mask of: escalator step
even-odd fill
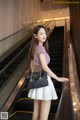
[[[25,86],[20,96],[20,98],[28,98],[28,91],[26,89],[27,86]]]
[[[50,69],[52,66],[55,70],[56,66],[56,65],[59,67],[60,69],[62,66],[62,64],[59,65],[56,64],[55,66],[55,64],[49,65]]]
[[[8,120],[32,120],[32,113],[30,113],[22,111],[17,111],[19,112],[15,112],[13,116],[12,114],[11,118],[10,116]]]
[[[32,120],[32,111],[31,113],[26,111],[27,112],[23,111],[19,111],[15,112],[11,117],[10,116],[8,120]],[[49,114],[49,116],[48,120],[54,120],[55,114]]]
[[[20,110],[24,111],[28,111],[32,112],[33,110],[33,100],[32,99],[28,99],[24,98],[22,99],[21,99],[17,102],[15,107],[14,110],[15,111],[20,111]],[[57,100],[52,100],[51,103],[50,113],[56,113],[56,112],[58,105],[58,100],[56,101]]]
[[[50,51],[52,49],[54,51],[62,51],[63,49],[63,47],[57,47],[57,48],[52,46],[52,48],[50,45]]]
[[[31,99],[23,98],[21,99],[17,102],[15,107],[14,110],[14,111],[18,110],[17,111],[19,110],[26,111],[28,110],[29,111],[33,111],[33,100]]]
[[[53,54],[53,52],[51,52],[50,55],[50,57],[62,57],[64,55],[60,54]]]

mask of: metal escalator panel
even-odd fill
[[[9,81],[10,77],[12,76],[15,71],[19,66],[23,60],[24,60],[28,53],[30,47],[30,43],[31,37],[22,44],[13,52],[11,53],[13,54],[11,54],[5,59],[0,63],[0,88],[2,88],[5,83]]]

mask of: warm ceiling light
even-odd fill
[[[37,22],[41,22],[39,19]]]
[[[50,13],[49,14],[50,16]]]
[[[75,107],[76,103],[76,102],[74,102],[73,104]]]
[[[77,108],[74,108],[74,111],[77,111]]]
[[[59,20],[70,19],[69,15],[68,17],[64,17],[54,18],[48,19],[44,19],[41,21],[46,21],[55,20]]]

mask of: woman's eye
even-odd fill
[[[43,33],[40,33],[40,35],[43,35]]]
[[[47,34],[45,33],[40,33],[40,35]]]

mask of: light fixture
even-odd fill
[[[74,107],[76,104],[76,102],[73,102]]]

